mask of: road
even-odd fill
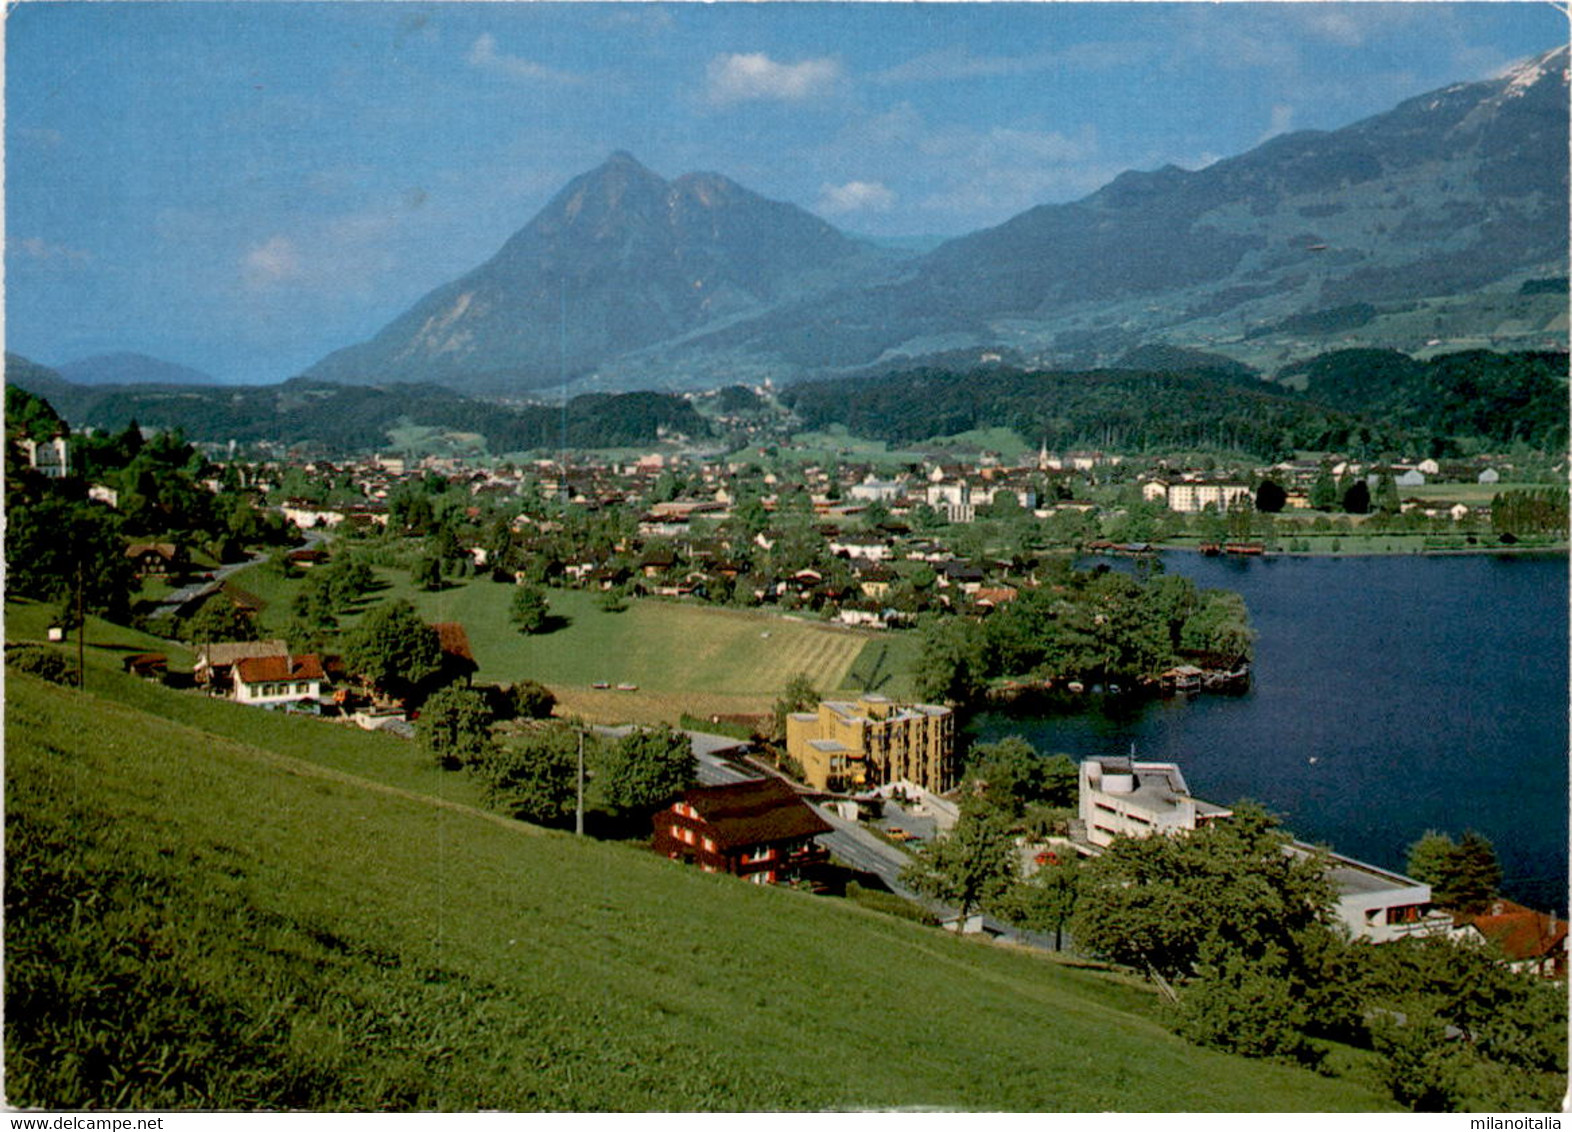
[[[269,556],[268,552],[262,552],[244,561],[222,565],[213,570],[210,578],[191,583],[173,592],[160,601],[151,615],[155,617],[165,614],[175,614],[182,607],[200,597],[216,592],[227,577],[241,570],[266,562]],[[310,549],[326,537],[322,532],[307,532],[304,543],[290,549]]]

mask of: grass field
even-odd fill
[[[51,1108],[562,1109],[806,1109],[909,1106],[1017,1110],[1359,1110],[1388,1107],[1359,1059],[1342,1080],[1191,1048],[1162,1029],[1153,995],[1137,981],[930,930],[840,902],[689,871],[629,846],[574,841],[343,769],[334,725],[203,701],[108,674],[103,695],[53,687],[21,675],[7,681],[6,1088],[10,1104]],[[384,742],[354,757],[398,760]]]
[[[685,709],[695,714],[767,712],[787,682],[802,671],[821,689],[839,689],[872,635],[816,622],[674,601],[638,600],[616,615],[600,609],[596,593],[550,589],[550,611],[560,626],[550,632],[528,636],[519,633],[508,618],[513,587],[483,579],[458,584],[434,593],[414,590],[405,571],[378,568],[376,575],[387,586],[365,604],[402,598],[412,601],[426,621],[459,621],[465,625],[482,681],[506,683],[528,678],[549,685],[567,710],[596,721],[674,721]],[[267,597],[276,608],[287,609],[289,589],[299,582],[283,582],[259,567],[237,574],[237,585]],[[363,611],[341,618],[343,628],[351,628]],[[615,691],[617,684],[637,685],[637,692]],[[593,689],[595,683],[609,683],[611,690]]]

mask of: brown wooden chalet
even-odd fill
[[[699,787],[686,791],[682,800],[654,816],[654,849],[667,857],[698,865],[706,871],[731,873],[761,884],[793,880],[803,868],[826,861],[829,853],[813,840],[831,829],[789,785],[775,777],[721,786]]]

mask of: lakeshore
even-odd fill
[[[1173,556],[1167,566],[1202,585],[1241,591],[1258,632],[1251,688],[1240,694],[1166,698],[1087,694],[1034,704],[1034,713],[991,711],[976,716],[969,730],[980,741],[1021,733],[1042,752],[1063,752],[1080,758],[1129,754],[1181,764],[1198,793],[1223,803],[1251,797],[1281,815],[1298,836],[1381,866],[1402,869],[1407,847],[1428,829],[1481,832],[1493,841],[1504,864],[1506,895],[1538,908],[1567,909],[1567,556],[1559,554],[1209,558],[1193,553]]]

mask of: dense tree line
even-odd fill
[[[811,429],[841,423],[854,434],[901,444],[988,427],[1006,427],[1058,450],[1091,447],[1136,451],[1232,449],[1278,460],[1297,449],[1358,450],[1391,446],[1397,440],[1382,428],[1346,414],[1321,410],[1250,377],[1212,371],[1181,373],[1118,371],[1043,373],[997,366],[969,371],[918,368],[885,376],[806,383],[788,389],[780,397]]]
[[[203,387],[79,386],[63,381],[57,373],[13,357],[8,358],[7,382],[46,394],[69,419],[105,430],[121,430],[134,420],[166,431],[179,430],[196,440],[314,444],[335,452],[387,448],[389,429],[411,424],[482,435],[492,453],[556,448],[564,442],[575,448],[625,447],[652,443],[668,431],[701,438],[710,434],[708,423],[682,398],[660,393],[592,394],[570,399],[565,413],[560,405],[501,406],[434,385],[396,383],[379,386],[352,386],[298,378],[270,387]]]
[[[1564,488],[1550,488],[1506,491],[1494,496],[1491,506],[1491,522],[1493,530],[1500,534],[1522,535],[1549,534],[1566,535],[1568,528],[1567,494]]]
[[[1352,349],[1331,352],[1289,368],[1278,376],[1305,382],[1304,399],[1328,409],[1388,422],[1391,427],[1428,439],[1426,455],[1452,455],[1467,448],[1499,449],[1520,442],[1540,451],[1557,451],[1567,447],[1567,354],[1552,352],[1497,353],[1481,350],[1457,352],[1421,361],[1393,349]]]

